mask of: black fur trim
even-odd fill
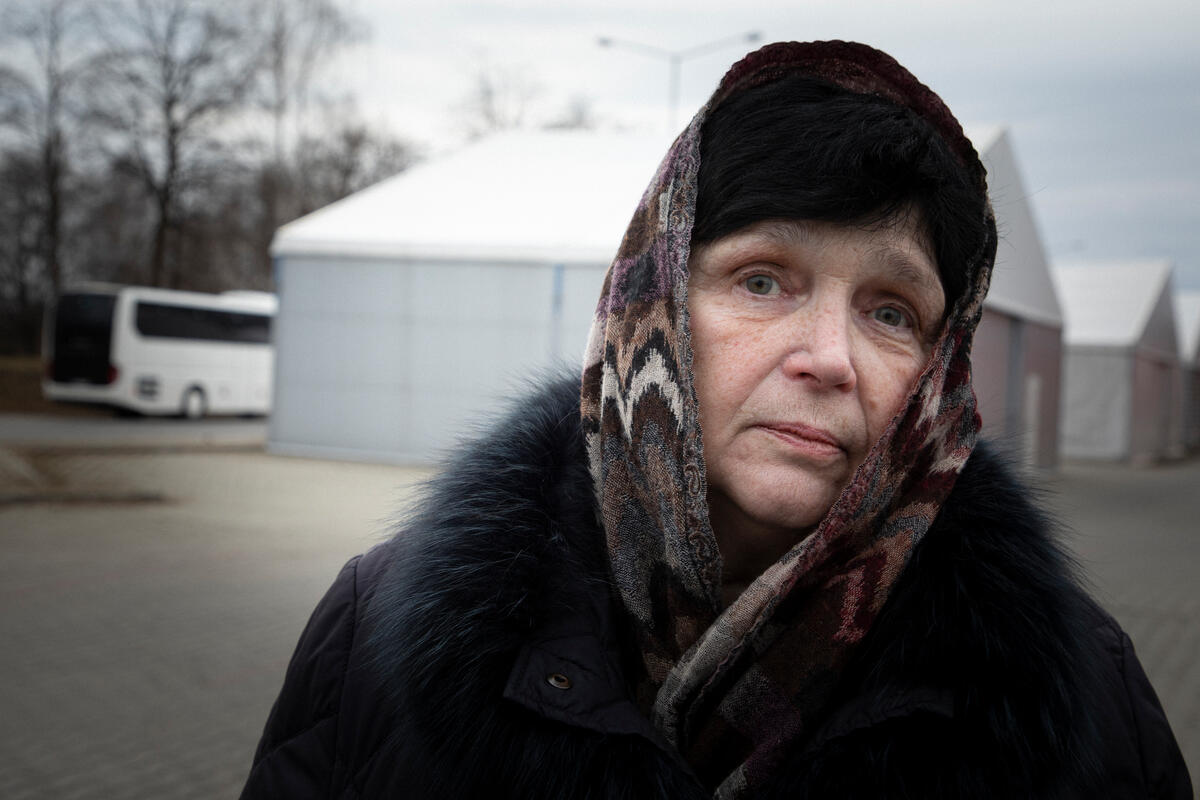
[[[594,606],[610,600],[604,545],[580,431],[577,377],[558,379],[499,421],[490,434],[465,448],[430,486],[417,512],[385,549],[386,567],[369,597],[361,673],[347,679],[377,684],[379,708],[357,710],[367,719],[386,718],[387,735],[367,754],[355,754],[352,784],[363,796],[399,792],[425,797],[701,797],[705,794],[673,757],[640,735],[609,735],[540,716],[504,697],[505,684],[520,649],[558,619],[596,616]],[[1094,709],[1103,693],[1106,659],[1093,630],[1111,623],[1079,587],[1073,562],[1056,542],[1055,528],[1002,460],[983,445],[974,453],[941,513],[922,542],[842,683],[826,723],[791,764],[784,765],[768,797],[1072,797],[1097,781],[1103,734]],[[596,633],[615,649],[619,637],[611,630]]]

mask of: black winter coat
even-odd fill
[[[709,795],[629,700],[624,676],[633,670],[611,602],[579,423],[577,384],[563,381],[545,390],[459,456],[433,484],[417,518],[392,540],[347,563],[303,632],[255,757],[243,798],[703,798]],[[1168,723],[1123,631],[1080,591],[1046,521],[1001,462],[982,447],[975,452],[846,675],[827,722],[794,755],[764,797],[812,798],[1191,797],[1189,778]]]

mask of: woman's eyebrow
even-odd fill
[[[803,244],[809,240],[811,229],[803,220],[779,219],[777,220],[770,220],[760,226],[756,233],[772,243],[784,246],[796,244]]]
[[[886,245],[875,248],[871,258],[891,276],[911,285],[921,291],[933,294],[944,295],[936,270],[925,261],[915,259],[908,252]]]
[[[714,248],[726,259],[735,260],[753,254],[765,255],[805,241],[808,237],[808,230],[802,221],[780,220],[771,220],[756,225],[749,229],[712,242],[693,247],[692,255],[710,252],[710,248]]]

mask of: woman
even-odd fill
[[[859,44],[773,44],[739,61],[671,149],[641,203],[605,281],[581,380],[551,382],[455,458],[401,534],[346,566],[301,638],[255,759],[244,797],[952,797],[1191,796],[1188,778],[1170,729],[1122,631],[1080,591],[1046,521],[1000,461],[979,445],[968,354],[995,253],[995,230],[979,158],[942,102],[888,56]]]

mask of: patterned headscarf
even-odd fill
[[[853,42],[770,44],[733,65],[715,93],[670,148],[635,213],[606,280],[589,339],[582,384],[583,423],[614,582],[644,667],[636,699],[663,736],[680,751],[717,798],[745,797],[762,785],[823,718],[830,695],[856,645],[863,640],[918,543],[929,527],[973,449],[979,426],[970,379],[969,345],[982,310],[995,251],[995,227],[987,201],[983,166],[943,101],[886,54]],[[710,111],[731,95],[792,73],[808,75],[856,92],[881,96],[918,114],[932,125],[966,169],[983,197],[985,242],[964,267],[968,277],[912,393],[813,533],[798,542],[726,608],[721,602],[721,558],[709,518],[687,306],[689,248],[696,202],[700,129]]]

